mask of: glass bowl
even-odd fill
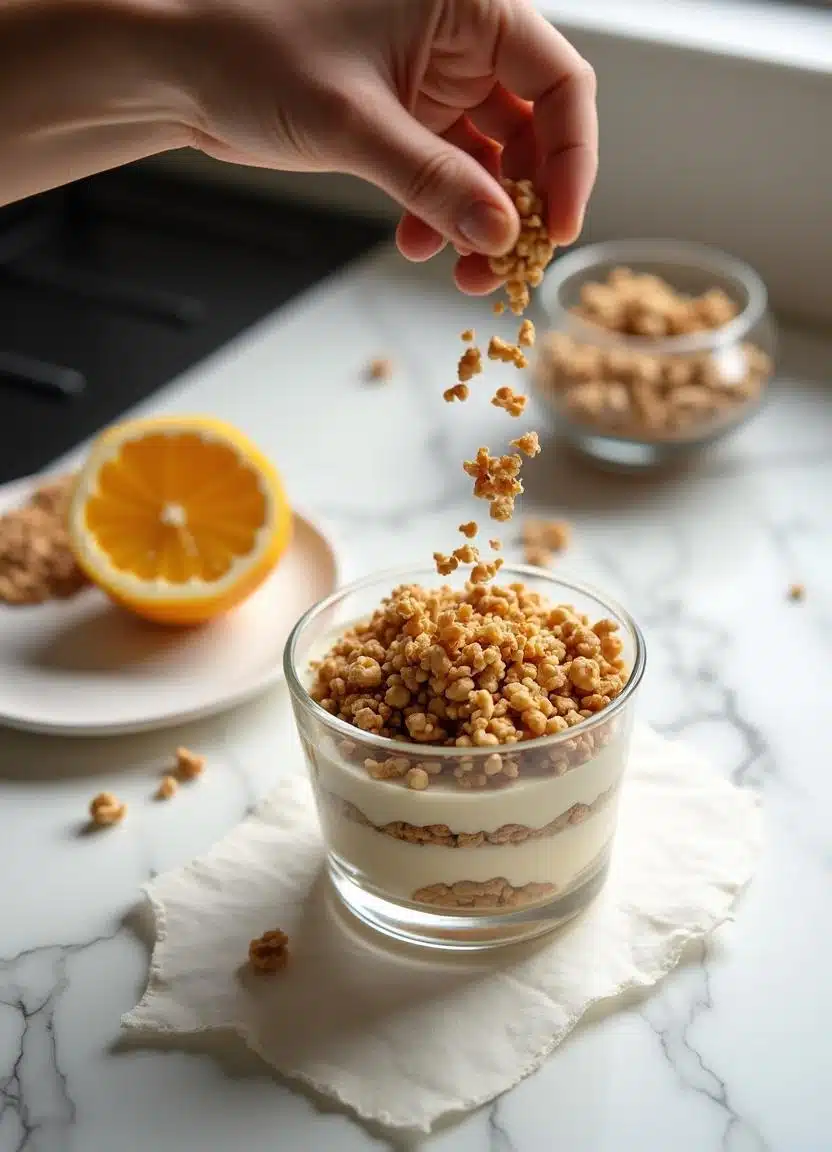
[[[535,371],[535,390],[556,415],[558,430],[585,455],[608,465],[636,469],[660,465],[714,441],[745,423],[762,405],[773,370],[775,331],[763,282],[749,266],[721,252],[698,244],[656,240],[631,240],[586,246],[553,263],[538,297],[549,322],[549,330],[540,333]],[[616,298],[587,285],[608,284],[608,276],[621,277],[626,269],[660,278],[678,293],[695,296],[726,294],[737,313],[719,326],[670,335],[632,335],[601,325],[627,322],[626,327],[661,331],[674,330],[673,309],[666,300],[668,325],[633,300],[630,313],[622,313]],[[709,322],[718,321],[721,312],[715,311]]]
[[[286,644],[284,666],[327,852],[329,875],[338,894],[354,915],[388,935],[411,942],[448,949],[482,949],[532,937],[558,926],[584,909],[604,885],[617,821],[618,789],[628,758],[634,699],[645,668],[645,644],[639,628],[623,608],[600,593],[528,566],[505,566],[500,584],[522,583],[556,605],[568,604],[594,621],[604,618],[617,622],[629,679],[620,695],[599,712],[562,733],[495,747],[467,748],[407,743],[371,734],[330,714],[310,697],[311,662],[320,659],[349,626],[368,618],[394,588],[404,584],[438,585],[434,568],[387,572],[361,580],[322,601],[299,620]],[[374,779],[367,770],[394,758],[402,760],[401,770],[423,766],[431,775],[430,786],[419,792],[400,779]],[[459,787],[453,770],[482,772],[477,790]],[[447,579],[443,583],[461,587],[462,580]]]

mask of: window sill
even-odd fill
[[[778,0],[627,0],[535,0],[538,9],[558,26],[614,35],[811,71],[832,73],[832,8]]]

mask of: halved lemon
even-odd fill
[[[182,416],[129,421],[109,428],[96,441],[77,479],[69,508],[69,535],[77,561],[86,574],[113,599],[145,618],[174,625],[198,624],[231,610],[252,593],[272,571],[289,543],[293,518],[277,470],[244,434],[227,423],[210,418]]]

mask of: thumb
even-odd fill
[[[406,209],[427,223],[453,244],[488,255],[500,255],[511,249],[518,235],[519,221],[513,204],[496,180],[473,157],[423,126],[385,89],[377,95],[374,91],[371,106],[362,108],[357,129],[348,139],[348,170],[372,182],[393,197]]]

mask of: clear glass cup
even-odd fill
[[[494,748],[462,748],[404,743],[367,733],[331,715],[310,697],[311,662],[320,659],[347,627],[369,617],[394,588],[403,584],[437,585],[435,569],[385,572],[356,582],[319,603],[299,620],[286,644],[284,664],[296,721],[313,787],[333,885],[347,907],[364,922],[395,938],[445,949],[481,949],[525,939],[553,929],[583,910],[601,889],[606,878],[616,826],[618,790],[628,757],[634,700],[646,665],[642,632],[625,610],[602,594],[534,568],[506,565],[500,572],[500,584],[522,583],[554,604],[568,604],[594,621],[605,618],[617,621],[629,677],[622,694],[600,712],[564,733]],[[421,792],[408,788],[401,779],[371,778],[365,761],[380,763],[394,757],[431,771],[430,786]],[[451,771],[460,765],[489,777],[489,787],[460,789]],[[490,786],[496,767],[502,786]]]
[[[713,442],[747,422],[762,406],[773,371],[775,325],[769,312],[765,284],[749,266],[717,250],[702,245],[662,240],[630,240],[586,246],[560,258],[552,266],[537,297],[545,318],[540,323],[534,385],[543,402],[555,412],[558,431],[583,454],[608,465],[637,470],[661,465]],[[660,338],[623,334],[594,323],[576,313],[584,285],[606,282],[610,272],[622,268],[659,277],[680,293],[698,296],[716,289],[726,294],[739,309],[735,317],[720,327]]]

